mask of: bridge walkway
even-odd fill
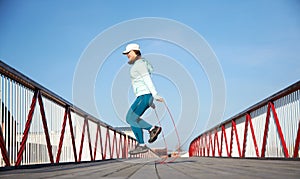
[[[55,178],[59,179],[66,178],[85,178],[89,179],[104,178],[111,178],[150,179],[173,179],[182,178],[186,179],[191,178],[268,178],[276,178],[280,179],[287,178],[300,178],[300,160],[270,159],[247,159],[225,158],[192,157],[190,158],[179,158],[173,162],[165,163],[159,163],[149,159],[110,160],[75,164],[62,164],[58,165],[34,166],[10,170],[6,170],[0,171],[0,178],[20,179]]]

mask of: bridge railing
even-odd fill
[[[9,166],[16,166],[34,164],[87,161],[102,160],[116,158],[128,158],[128,151],[136,145],[135,139],[116,130],[112,127],[104,123],[68,102],[30,79],[1,61],[0,62],[0,159],[0,167]],[[134,157],[148,157],[145,154]]]
[[[230,157],[274,158],[299,158],[300,128],[300,80],[294,84],[271,96],[249,108],[244,111],[209,130],[204,132],[193,140],[190,144],[189,149],[189,156]]]

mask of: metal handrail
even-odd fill
[[[64,114],[65,115],[62,130],[64,130],[68,119],[69,123],[74,152],[75,162],[80,162],[84,138],[85,138],[85,132],[88,132],[89,152],[91,157],[91,161],[95,160],[96,152],[96,148],[92,150],[95,146],[92,147],[90,134],[89,121],[96,125],[96,140],[92,142],[97,143],[99,134],[101,138],[101,125],[106,131],[102,137],[105,141],[105,145],[103,148],[104,141],[102,145],[102,139],[100,139],[102,156],[102,159],[106,159],[107,152],[109,152],[108,157],[112,158],[115,154],[118,159],[119,157],[126,158],[128,157],[128,150],[136,145],[136,139],[122,132],[115,129],[111,126],[101,121],[92,115],[88,113],[51,91],[29,78],[0,60],[0,70],[1,78],[5,77],[5,80],[13,81],[13,84],[17,84],[27,91],[32,91],[34,94],[32,98],[31,106],[26,121],[25,129],[21,129],[21,131],[17,131],[16,126],[17,125],[7,106],[4,110],[2,103],[2,110],[6,111],[8,116],[4,116],[7,121],[6,128],[7,125],[11,127],[10,132],[6,134],[7,137],[11,137],[8,135],[16,135],[11,140],[20,145],[20,149],[14,147],[16,151],[12,152],[16,159],[16,152],[18,152],[17,160],[12,162],[8,153],[12,146],[5,146],[5,134],[2,133],[2,129],[0,127],[0,168],[4,162],[5,166],[10,166],[13,164],[17,165],[22,165],[22,161],[28,134],[33,116],[33,112],[38,101],[44,129],[50,161],[52,163],[54,163],[54,158],[52,155],[52,144],[50,140],[47,124],[43,102],[45,98],[51,102],[66,110]],[[74,140],[71,118],[71,112],[83,118],[83,128],[80,147],[81,148],[76,150]],[[58,163],[64,135],[64,131],[61,131],[56,163]],[[149,157],[146,155],[138,155],[132,157]],[[24,132],[21,143],[20,138],[22,130]],[[77,160],[77,151],[79,151],[79,157]],[[108,145],[110,151],[106,151]],[[1,101],[5,100],[0,96]],[[36,145],[36,143],[32,143],[32,145]],[[10,108],[12,103],[10,102]],[[14,111],[19,109],[13,109]],[[39,135],[37,132],[35,135]],[[150,153],[149,155],[154,155]]]
[[[15,69],[6,64],[2,61],[0,59],[0,74],[2,74],[15,81],[20,84],[21,84],[30,89],[34,91],[39,90],[43,96],[44,96],[62,106],[69,106],[72,111],[75,112],[83,117],[87,117],[91,120],[96,123],[100,123],[101,125],[105,127],[109,127],[111,130],[115,130],[113,127],[103,122],[92,115],[88,113],[66,100],[61,97],[33,80],[23,74]]]
[[[267,139],[269,130],[269,120],[272,114],[277,130],[275,135],[279,135],[281,146],[277,146],[278,149],[283,148],[284,158],[292,157],[288,153],[288,151],[284,137],[280,123],[280,119],[277,115],[278,109],[275,108],[274,102],[277,101],[282,100],[288,96],[288,98],[293,98],[293,96],[297,96],[293,100],[299,102],[296,104],[300,103],[299,95],[300,85],[300,81],[298,81],[293,84],[276,93],[257,103],[243,111],[209,129],[203,132],[191,141],[189,148],[190,156],[216,156],[223,157],[224,155],[227,157],[232,157],[231,152],[235,146],[237,151],[238,149],[239,157],[248,157],[245,154],[246,145],[248,133],[248,125],[250,125],[251,132],[252,138],[256,152],[256,157],[264,157],[267,143]],[[298,157],[298,153],[300,138],[300,128],[299,105],[291,109],[285,109],[285,112],[290,110],[294,110],[297,115],[296,119],[290,119],[293,121],[291,123],[293,127],[293,139],[287,139],[295,142],[293,151],[289,153],[294,152],[293,157]],[[264,126],[252,126],[252,118],[251,114],[263,109],[266,111],[259,116],[266,115],[266,121]],[[259,144],[256,143],[256,138],[254,128],[261,131],[260,139],[263,139],[262,144],[261,155],[259,155],[258,146]],[[222,154],[222,147],[226,147],[227,154]],[[241,140],[237,137],[244,137],[243,145],[240,146]],[[238,135],[237,125],[236,121],[239,121],[239,130],[240,134]],[[231,133],[226,135],[226,129],[231,129]],[[238,145],[233,146],[234,141]],[[284,130],[292,130],[286,128]],[[243,147],[243,151],[241,151],[241,147]],[[298,95],[292,95],[296,93]],[[230,140],[229,142],[226,140]]]
[[[243,116],[247,113],[250,113],[262,107],[263,106],[267,105],[270,101],[274,101],[283,97],[296,91],[300,89],[300,80],[293,84],[272,95],[257,103],[241,112],[237,114],[232,117],[231,117],[223,122],[215,126],[208,130],[206,131],[210,131],[214,129],[219,126],[223,125],[235,119],[239,118]]]

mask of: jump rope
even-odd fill
[[[172,157],[171,160],[168,160],[169,157],[167,156],[163,158],[159,161],[155,161],[161,164],[165,164],[171,162],[173,162],[179,157],[180,153],[180,140],[178,131],[173,117],[170,110],[165,101],[163,101],[163,103],[168,113],[174,127],[175,132],[177,137],[178,143],[178,149],[176,154],[175,157]],[[168,151],[168,147],[163,130],[161,132],[162,136],[166,149],[166,151]],[[158,122],[159,126],[162,126],[157,112],[156,107],[153,108]]]
[[[172,122],[173,126],[174,127],[178,142],[178,150],[174,158],[173,156],[171,160],[168,160],[169,157],[167,156],[160,161],[155,161],[162,164],[165,163],[167,163],[175,161],[179,156],[180,152],[180,140],[179,135],[174,119],[168,106],[165,101],[164,99],[163,102],[163,103],[167,111]],[[150,75],[153,71],[153,67],[147,60],[143,59],[142,60],[145,64],[148,70],[149,74]],[[159,126],[162,126],[156,109],[155,104],[153,110],[154,108],[155,113]],[[168,148],[167,144],[163,130],[161,131],[163,139],[163,140],[165,144],[166,149],[168,152]],[[145,83],[145,81],[143,77],[144,75],[138,72],[138,73],[143,80],[144,85],[148,88],[149,92],[150,90],[149,86]]]

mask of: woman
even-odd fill
[[[128,60],[128,64],[132,65],[130,70],[130,74],[133,90],[137,98],[136,99],[128,111],[126,118],[127,123],[131,126],[133,132],[137,140],[138,144],[135,149],[128,153],[132,155],[140,153],[144,153],[148,151],[148,149],[144,142],[143,134],[143,130],[148,130],[150,135],[148,142],[151,143],[155,141],[162,130],[161,127],[151,125],[142,119],[141,117],[146,110],[150,107],[155,107],[153,103],[154,99],[160,102],[164,101],[162,97],[159,96],[155,88],[151,79],[150,75],[153,69],[150,63],[143,58],[142,58],[139,45],[137,44],[128,44],[123,54],[127,56]]]

